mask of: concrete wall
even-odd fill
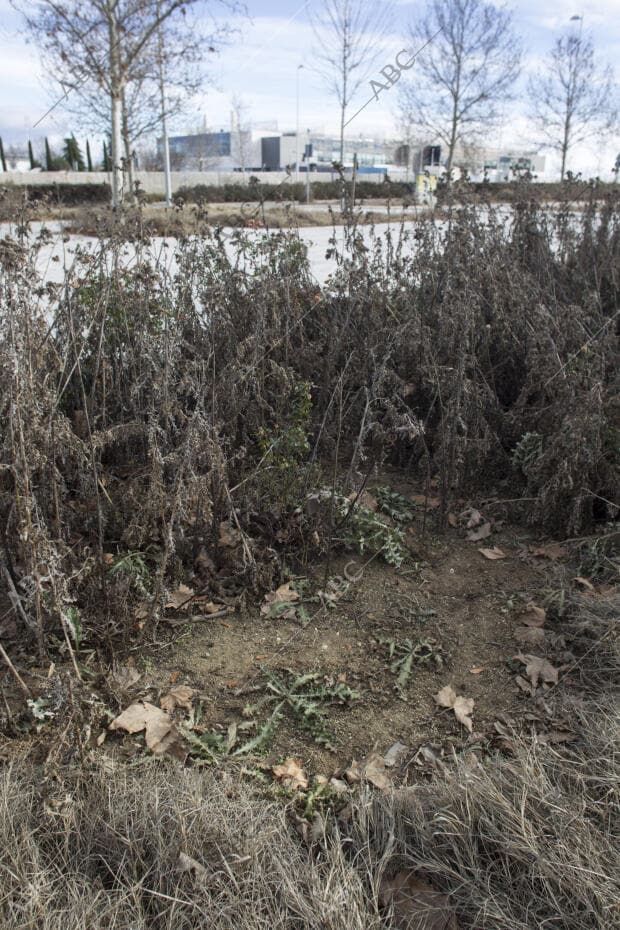
[[[192,171],[172,172],[172,189],[175,193],[181,186],[191,186],[199,184],[220,186],[229,183],[239,184],[248,183],[250,176],[256,177],[263,183],[284,185],[294,182],[296,176],[287,176],[286,172],[257,172],[253,173],[208,171],[202,172]],[[110,180],[108,175],[102,172],[76,172],[68,171],[46,172],[24,172],[10,171],[6,173],[0,172],[0,185],[8,183],[27,185],[74,183],[102,183]],[[139,171],[134,174],[146,194],[163,194],[165,190],[163,172],[147,172]],[[311,183],[336,179],[336,174],[326,173],[311,173],[310,177]],[[360,180],[382,183],[383,175],[364,175],[358,176]],[[305,173],[301,173],[298,180],[305,183]]]

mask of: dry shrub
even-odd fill
[[[27,208],[13,237],[0,242],[0,416],[6,427],[0,439],[0,517],[7,559],[41,654],[59,632],[68,640],[95,631],[99,640],[132,633],[135,601],[149,596],[156,612],[166,585],[185,578],[204,549],[215,567],[258,589],[307,548],[308,534],[297,517],[307,491],[320,480],[318,461],[337,457],[351,478],[386,459],[409,466],[424,479],[436,475],[446,511],[452,498],[500,487],[529,499],[526,517],[553,532],[582,533],[595,519],[616,517],[620,462],[618,315],[620,246],[618,193],[592,191],[583,213],[540,207],[527,188],[509,213],[471,205],[450,211],[440,224],[422,221],[413,229],[365,239],[353,220],[345,232],[345,249],[335,251],[337,269],[322,289],[313,280],[303,245],[295,234],[234,234],[232,248],[219,229],[179,240],[176,270],[167,268],[165,251],[151,245],[138,209],[105,235],[94,254],[78,253],[59,285],[40,280],[36,259],[50,237],[28,235]],[[222,521],[241,535],[235,557],[219,544]]]

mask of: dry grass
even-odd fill
[[[620,848],[618,833],[620,806],[620,717],[617,699],[619,660],[616,601],[601,600],[596,607],[581,607],[573,628],[578,636],[579,675],[592,696],[590,704],[551,695],[572,719],[575,742],[557,747],[535,740],[517,740],[513,756],[489,758],[483,766],[466,754],[430,783],[382,795],[360,794],[352,806],[314,821],[311,848],[301,842],[287,807],[235,774],[143,761],[128,767],[106,759],[91,763],[86,770],[60,770],[42,777],[25,758],[11,763],[0,775],[0,920],[4,930],[100,930],[177,930],[207,926],[213,930],[366,930],[405,926],[379,905],[382,878],[410,869],[450,896],[460,930],[586,930],[610,930],[620,927]],[[602,676],[596,649],[604,643]]]
[[[381,797],[361,797],[347,823],[329,817],[319,842],[309,851],[298,839],[281,804],[259,798],[236,778],[145,763],[130,768],[95,765],[82,776],[42,782],[26,761],[6,768],[0,780],[0,910],[5,930],[32,928],[119,928],[137,930],[207,926],[216,930],[327,928],[357,930],[394,926],[377,904],[381,877],[403,869],[413,869],[450,894],[461,928],[528,930],[540,927],[598,930],[619,927],[620,851],[613,833],[618,816],[620,768],[618,715],[582,716],[584,731],[579,747],[568,753],[541,745],[523,746],[511,761],[496,761],[475,769],[459,763],[447,780]],[[193,873],[182,870],[182,853],[199,863]]]

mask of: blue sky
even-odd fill
[[[312,47],[316,45],[307,12],[311,4],[273,0],[247,0],[248,15],[235,17],[236,38],[212,60],[212,84],[173,128],[181,132],[199,127],[205,117],[210,127],[216,129],[229,127],[232,95],[242,98],[246,118],[254,123],[277,120],[279,130],[295,129],[296,82],[297,68],[301,63],[301,128],[335,133],[338,122],[338,105],[325,94],[320,77],[313,69]],[[58,108],[36,131],[31,128],[49,106],[56,90],[53,81],[41,73],[37,52],[20,35],[20,19],[7,0],[0,0],[0,134],[8,144],[49,135],[51,139],[63,136],[70,127],[70,119]],[[584,29],[592,35],[599,57],[610,64],[620,63],[620,0],[578,0],[574,6],[565,0],[522,0],[513,6],[516,26],[524,40],[526,53],[522,90],[527,76],[542,62],[558,31],[576,27],[568,22],[572,14],[584,15]],[[365,109],[350,127],[351,133],[395,135],[397,93],[395,88]],[[391,33],[385,41],[385,62],[381,56],[376,69],[388,63],[393,55],[406,46],[407,25],[421,5],[415,0],[397,0],[391,20]],[[576,167],[589,173],[606,173],[620,147],[620,137],[601,145],[596,140],[575,154]],[[504,123],[498,137],[488,143],[525,144],[535,141],[520,104],[506,106]],[[365,86],[359,91],[359,106],[371,95]]]

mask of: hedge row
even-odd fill
[[[24,185],[7,184],[8,190],[26,194],[28,201],[33,202],[43,202],[68,206],[72,206],[84,204],[107,203],[111,201],[111,189],[108,183],[50,183],[48,184]]]

